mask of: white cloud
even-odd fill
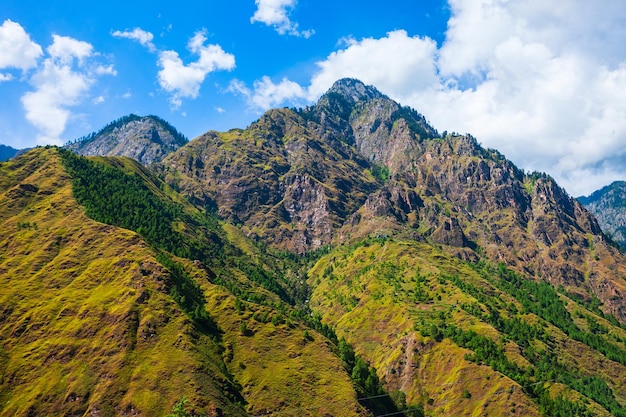
[[[626,10],[621,2],[613,0],[591,3],[580,0],[564,2],[553,0],[523,2],[452,0],[452,12],[445,43],[440,49],[437,64],[441,78],[438,90],[418,91],[401,98],[421,111],[439,128],[473,133],[484,145],[499,149],[523,168],[549,172],[574,195],[586,194],[603,185],[611,174],[613,179],[626,178],[626,166],[617,167],[612,158],[626,154],[623,144],[626,139],[626,54],[622,46],[626,40]]]
[[[417,109],[439,129],[473,134],[483,145],[498,149],[523,169],[544,171],[555,177],[572,195],[586,194],[613,180],[626,178],[626,48],[626,11],[621,0],[603,0],[595,3],[582,0],[534,0],[523,2],[500,0],[450,0],[451,15],[444,44],[438,46],[431,38],[412,36],[399,29],[381,38],[347,39],[339,49],[317,64],[317,71],[311,79],[310,85],[302,90],[311,101],[316,99],[340,77],[353,77],[375,86],[392,98]],[[251,90],[239,84],[250,103],[265,107],[302,99],[301,91],[288,80],[282,80],[279,88],[263,77]]]
[[[270,108],[278,106],[286,102],[294,103],[299,101],[306,102],[308,97],[308,91],[298,84],[285,78],[282,79],[280,83],[275,84],[269,77],[265,76],[255,81],[252,89],[248,88],[241,80],[233,80],[228,87],[227,91],[241,95],[245,97],[249,107],[255,110],[266,110]]]
[[[187,49],[194,54],[199,56],[197,61],[185,65],[176,51],[168,50],[159,52],[158,66],[162,68],[158,73],[159,86],[171,94],[170,103],[176,109],[181,106],[183,98],[197,98],[202,84],[209,73],[219,70],[232,70],[235,66],[235,59],[234,55],[227,53],[218,45],[210,44],[205,46],[206,34],[200,30],[188,42]]]
[[[93,99],[92,102],[94,105],[98,105],[104,103],[105,101],[104,95],[103,97],[102,95]]]
[[[117,75],[117,71],[115,69],[113,65],[105,65],[107,66],[102,65],[98,65],[95,69],[95,74],[100,76],[103,75],[110,75],[115,76]]]
[[[312,98],[320,97],[338,78],[349,77],[357,78],[368,84],[374,85],[388,94],[396,96],[401,95],[408,91],[419,91],[429,88],[438,83],[434,61],[437,51],[436,43],[429,38],[409,37],[404,29],[388,33],[383,39],[366,38],[360,41],[348,40],[346,48],[330,54],[325,61],[317,62],[318,72],[313,76],[309,90]]]
[[[70,37],[55,35],[54,33],[53,38],[53,43],[46,49],[51,58],[62,64],[69,64],[76,58],[81,65],[85,58],[92,56],[93,52],[93,46],[86,42],[77,40]]]
[[[289,10],[295,7],[297,0],[255,0],[255,4],[257,5],[257,9],[251,19],[251,23],[260,22],[269,26],[273,26],[278,33],[282,35],[286,34],[308,38],[314,34],[314,30],[300,30],[298,24],[290,20],[289,15]]]
[[[8,74],[0,73],[0,82],[9,81],[13,79],[13,76],[10,74]]]
[[[38,144],[62,144],[61,135],[72,115],[70,108],[80,103],[99,75],[108,74],[114,76],[115,72],[112,67],[93,64],[89,62],[96,55],[91,44],[68,37],[53,35],[53,43],[47,48],[48,56],[37,69],[30,79],[31,84],[36,90],[26,93],[21,99],[26,113],[26,117],[40,132],[37,138]]]
[[[30,39],[30,37],[21,25],[10,20],[5,20],[0,27],[0,69],[9,68],[16,68],[24,71],[32,68],[36,66],[39,58],[42,56],[43,52],[41,47]],[[4,73],[5,82],[9,76]]]
[[[112,36],[120,38],[124,38],[132,40],[139,42],[142,46],[146,47],[150,52],[156,52],[156,48],[152,41],[154,37],[152,33],[145,31],[140,28],[135,28],[131,31],[128,30],[122,31],[117,30],[111,33]]]

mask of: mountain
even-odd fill
[[[208,132],[170,155],[156,167],[169,183],[198,204],[217,211],[219,216],[237,224],[242,224],[247,234],[286,250],[293,250],[301,253],[333,243],[339,229],[366,201],[370,195],[383,187],[390,170],[402,170],[407,160],[402,154],[424,138],[438,135],[419,114],[394,102],[374,89],[354,80],[345,80],[332,87],[313,108],[302,110],[278,109],[269,111],[246,130],[236,129],[224,133]]]
[[[87,156],[125,156],[133,158],[145,165],[158,161],[181,146],[187,143],[187,139],[168,123],[156,116],[148,116],[142,117],[131,114],[114,121],[99,131],[78,139],[65,145],[65,147],[79,154]]]
[[[323,246],[354,242],[374,235],[397,236],[444,246],[448,252],[467,260],[475,259],[480,254],[494,262],[502,262],[517,271],[561,287],[587,302],[598,296],[605,311],[626,321],[626,282],[614,276],[626,276],[626,269],[621,256],[607,241],[594,217],[547,175],[538,173],[527,175],[495,150],[483,149],[472,136],[439,135],[420,114],[393,101],[374,88],[352,79],[339,80],[312,108],[271,110],[245,130],[234,130],[225,133],[209,132],[171,154],[155,167],[169,183],[194,202],[215,211],[221,217],[240,225],[246,235],[281,249],[303,253]]]
[[[579,197],[578,201],[594,214],[603,231],[613,239],[624,250],[626,250],[626,182],[622,181],[617,181],[608,185],[586,197]]]
[[[626,258],[602,232],[595,218],[545,173],[526,174],[494,149],[485,149],[470,135],[441,135],[419,114],[355,79],[340,80],[313,106],[302,109],[272,109],[245,129],[205,133],[148,167],[126,157],[82,157],[61,148],[39,148],[0,166],[0,415],[165,415],[216,415],[405,416],[446,415],[626,416]]]
[[[0,144],[0,162],[3,162],[8,160],[14,157],[19,151],[18,149],[15,149],[9,146],[4,145]]]

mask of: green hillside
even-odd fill
[[[205,415],[242,415],[273,412],[302,405],[299,415],[364,415],[365,410],[357,400],[357,393],[335,350],[334,344],[300,319],[294,309],[243,272],[264,267],[251,261],[236,261],[240,250],[226,242],[226,235],[216,221],[154,189],[155,184],[168,190],[152,176],[147,183],[134,163],[125,163],[124,171],[114,167],[125,160],[111,160],[105,165],[52,148],[34,150],[11,162],[0,165],[1,274],[0,297],[1,314],[0,415],[110,415],[133,414],[163,417],[183,397],[187,398],[186,409]],[[126,181],[125,194],[140,193],[144,200],[127,200],[124,211],[139,205],[148,212],[153,207],[172,236],[170,241],[148,231],[145,236],[124,228],[95,221],[85,214],[104,215],[93,198],[71,185],[85,179],[71,164],[87,164],[92,186],[99,187],[97,173]],[[202,255],[201,259],[185,259],[171,246],[181,235],[190,244],[177,250],[181,255]],[[143,224],[150,224],[150,216],[144,216],[137,224],[125,225],[144,233]],[[114,216],[117,202],[112,196],[105,211]]]
[[[626,415],[626,329],[613,318],[589,310],[546,284],[526,279],[506,268],[483,261],[469,263],[450,256],[430,245],[391,239],[375,239],[338,249],[322,258],[308,275],[312,288],[311,307],[322,314],[323,321],[336,328],[337,334],[355,346],[356,351],[373,364],[388,390],[399,389],[405,393],[409,404],[423,405],[428,415],[542,415],[559,416],[582,415]]]

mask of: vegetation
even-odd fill
[[[372,89],[365,92],[378,100],[376,114],[366,113],[368,103],[352,104],[353,96],[364,92],[356,80],[345,80],[313,107],[294,112],[287,109],[271,110],[248,129],[206,134],[154,167],[160,175],[128,158],[84,158],[56,148],[36,149],[0,167],[0,416],[9,415],[167,415],[339,415],[349,417],[372,415],[435,415],[626,416],[626,327],[621,321],[621,299],[610,295],[624,293],[625,259],[594,231],[593,221],[545,174],[524,174],[498,152],[482,148],[472,136],[432,138],[391,156],[401,169],[392,176],[385,166],[371,165],[372,155],[361,155],[345,132],[375,130],[380,140],[401,119],[419,136],[439,136],[416,111],[396,105]],[[212,207],[222,219],[197,207]],[[410,134],[398,140],[419,140]]]
[[[349,328],[362,326],[375,328],[379,322],[398,323],[392,333],[417,338],[401,325],[407,313],[415,319],[415,329],[422,338],[444,345],[448,339],[466,352],[459,355],[465,360],[478,366],[473,373],[486,366],[496,374],[506,375],[534,402],[537,412],[543,415],[571,415],[586,416],[597,415],[598,409],[588,404],[590,400],[613,415],[624,416],[623,397],[614,387],[622,383],[615,372],[608,376],[593,363],[581,362],[574,366],[569,357],[580,357],[565,340],[575,340],[586,344],[588,355],[601,355],[626,370],[620,359],[622,349],[608,338],[609,327],[614,328],[610,321],[599,322],[593,313],[581,314],[590,331],[582,330],[572,317],[563,297],[551,285],[523,278],[503,265],[491,266],[486,262],[466,263],[446,257],[429,246],[379,239],[339,249],[323,258],[312,271],[311,281],[316,288],[312,297],[314,309],[324,311],[323,320],[337,324],[340,335],[361,349],[361,353],[377,368],[398,369],[389,359],[409,355],[389,348],[399,343],[385,336],[359,335]],[[475,384],[471,387],[459,387],[455,398],[460,413],[468,413],[476,397],[484,398],[483,388]],[[430,403],[422,400],[433,391],[417,387],[418,391],[407,391],[406,396],[409,405],[422,398],[418,404],[435,413],[439,399]],[[425,359],[435,354],[435,345],[420,354]],[[422,365],[415,372],[427,374],[427,368]],[[486,373],[485,378],[494,381],[492,374]],[[378,309],[375,305],[385,306],[384,310]],[[392,374],[386,373],[387,383]],[[504,410],[512,405],[502,404]]]
[[[200,259],[209,261],[221,258],[221,243],[215,227],[215,222],[210,219],[210,215],[203,217],[197,216],[193,217],[184,211],[182,206],[163,195],[159,196],[149,187],[139,175],[126,173],[120,169],[95,162],[65,149],[58,149],[64,165],[71,175],[73,193],[78,202],[85,207],[88,216],[98,221],[135,231],[156,247],[187,259]],[[179,222],[184,222],[205,230],[207,236],[203,238],[187,235],[177,230]]]

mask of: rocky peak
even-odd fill
[[[68,143],[65,147],[79,154],[87,156],[125,156],[135,159],[144,165],[148,165],[161,160],[167,155],[187,143],[187,139],[167,122],[155,116],[148,116],[142,117],[132,114],[112,122],[99,131]]]
[[[329,143],[341,142],[355,147],[361,155],[375,164],[389,168],[392,174],[406,169],[411,164],[407,158],[418,151],[422,140],[439,137],[437,130],[430,126],[424,117],[414,110],[399,104],[375,88],[354,79],[346,78],[338,81],[322,96],[314,107],[303,115],[310,123],[317,136]]]
[[[323,97],[338,95],[349,103],[354,104],[360,101],[367,101],[380,98],[388,98],[374,87],[365,85],[364,83],[358,80],[350,78],[345,78],[336,81],[333,85]]]

